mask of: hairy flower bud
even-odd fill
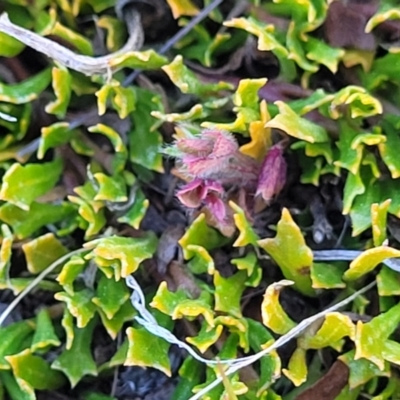
[[[283,149],[282,145],[278,143],[270,148],[262,164],[258,180],[256,194],[257,197],[261,197],[266,204],[269,204],[273,197],[279,193],[285,185],[286,179],[287,164],[283,156]]]
[[[216,130],[205,130],[198,138],[184,139],[180,139],[176,143],[177,148],[181,151],[180,162],[181,162],[180,171],[184,173],[190,178],[197,178],[215,180],[226,186],[235,185],[255,190],[259,167],[256,161],[250,157],[241,153],[236,139],[229,133],[225,131]]]

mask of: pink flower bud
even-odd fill
[[[183,153],[180,157],[181,166],[180,171],[190,178],[196,178],[207,179],[217,181],[224,185],[229,186],[236,185],[240,187],[244,187],[255,191],[259,167],[256,161],[250,157],[241,153],[236,139],[229,132],[213,129],[215,130],[205,130],[198,138],[186,139],[181,139],[177,141],[176,146]]]
[[[222,222],[226,216],[226,207],[221,197],[224,193],[224,189],[218,182],[207,180],[195,179],[195,180],[187,184],[178,191],[176,195],[182,204],[189,208],[198,208],[203,205],[209,209],[209,210],[214,216],[217,221]]]
[[[273,197],[279,193],[285,185],[286,179],[287,164],[283,156],[283,146],[278,143],[270,148],[262,164],[257,185],[256,196],[260,196],[267,205],[271,201]]]

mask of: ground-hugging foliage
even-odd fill
[[[41,52],[52,51],[48,58],[26,46],[13,35],[2,33],[7,23],[5,15],[0,19],[0,209],[1,231],[0,268],[0,307],[8,311],[0,317],[0,399],[191,399],[245,399],[400,399],[400,332],[400,267],[395,257],[400,257],[400,107],[400,9],[396,1],[260,0],[214,2],[189,0],[126,1],[106,0],[4,0],[0,6],[14,24],[49,40]],[[90,57],[113,53],[107,59],[85,59],[91,68],[79,72],[77,54]],[[306,319],[354,294],[347,306],[332,310],[315,319]],[[176,41],[166,42],[198,15],[204,16]],[[234,371],[235,360],[259,354],[242,368]],[[63,52],[55,43],[69,49],[67,61],[56,57]],[[140,20],[145,38],[132,22],[131,16]],[[282,337],[292,338],[291,342],[273,347]],[[219,378],[218,386],[200,392]],[[213,11],[201,14],[207,5]]]

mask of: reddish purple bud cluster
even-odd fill
[[[266,205],[281,191],[285,183],[286,175],[286,163],[283,157],[283,146],[279,144],[272,146],[261,165],[253,158],[240,152],[236,139],[228,132],[213,129],[203,131],[199,137],[194,138],[177,140],[176,146],[180,153],[177,166],[179,175],[184,176],[188,183],[177,192],[177,196],[181,203],[189,208],[197,208],[204,207],[213,217],[219,226],[228,223],[230,212],[227,204],[234,194],[240,199],[246,203],[250,200],[251,204],[240,204],[247,209],[254,209],[255,196],[258,202],[262,200]]]

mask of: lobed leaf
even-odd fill
[[[273,239],[263,239],[258,241],[258,245],[266,251],[277,263],[286,279],[293,280],[295,288],[305,295],[312,296],[315,294],[311,283],[310,274],[310,270],[313,260],[313,256],[311,251],[306,244],[303,236],[298,226],[296,225],[287,209],[283,209],[281,219],[277,226],[277,236]]]
[[[286,104],[280,100],[275,102],[279,109],[279,114],[266,123],[266,127],[279,129],[291,136],[311,143],[328,142],[328,136],[326,130],[322,127],[310,121],[300,117]]]
[[[11,166],[4,175],[0,192],[0,199],[15,205],[25,211],[29,210],[32,203],[39,197],[47,193],[57,182],[62,172],[62,163],[60,159],[54,161],[40,164],[30,164],[23,166],[17,163]],[[25,189],[29,186],[29,190]]]
[[[91,344],[93,336],[93,330],[95,326],[95,321],[93,320],[83,328],[73,328],[73,340],[72,345],[69,349],[65,349],[53,362],[51,366],[53,369],[61,371],[65,374],[70,382],[72,388],[75,387],[82,377],[88,375],[97,376],[97,369],[96,364],[91,353]]]
[[[126,359],[124,365],[129,366],[139,366],[156,368],[164,373],[168,376],[171,376],[171,371],[170,362],[168,356],[169,343],[161,338],[152,334],[143,328],[138,328],[138,329],[130,327],[126,330],[129,345]]]

